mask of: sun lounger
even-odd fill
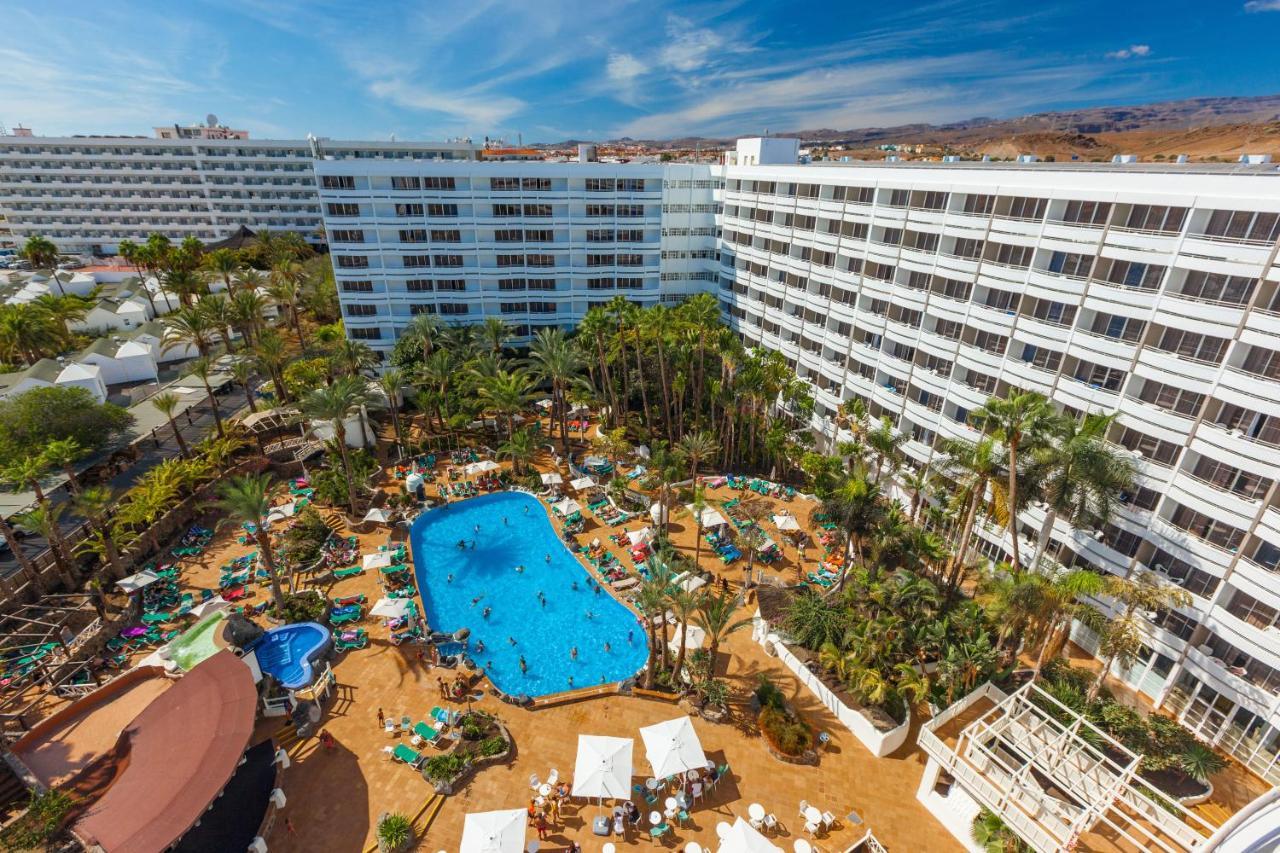
[[[441,736],[437,730],[420,721],[413,726],[413,732],[419,738],[429,744],[436,745]]]
[[[415,769],[418,768],[424,759],[422,755],[405,744],[401,743],[396,745],[392,754],[393,759],[409,765]]]
[[[329,619],[331,625],[339,625],[351,623],[359,621],[362,617],[362,609],[358,606],[352,606],[354,607],[331,611]]]
[[[333,574],[336,579],[343,579],[357,576],[363,573],[364,570],[362,566],[357,565],[346,568],[334,570]]]

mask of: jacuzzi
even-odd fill
[[[331,647],[331,631],[326,627],[316,622],[301,622],[268,629],[252,647],[259,669],[265,674],[270,675],[286,689],[294,690],[310,686],[315,676],[313,664],[327,656]]]

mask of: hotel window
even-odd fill
[[[617,180],[617,192],[643,192],[645,189],[645,184],[643,179],[631,178],[622,178]]]
[[[1010,207],[1007,217],[1013,219],[1038,221],[1043,220],[1047,206],[1047,199],[1043,198],[1019,197],[1013,197],[1010,201]]]
[[[326,204],[328,216],[341,217],[355,217],[359,215],[359,205],[355,203],[331,203]]]
[[[391,179],[391,186],[393,190],[414,190],[422,188],[420,178],[415,176],[403,177],[393,177]]]
[[[531,267],[551,267],[555,265],[555,256],[550,254],[530,254],[526,256],[526,264]]]
[[[1126,376],[1124,371],[1095,364],[1081,360],[1077,366],[1074,376],[1076,380],[1100,389],[1112,392],[1117,392],[1123,383]]]
[[[555,278],[529,278],[527,281],[528,289],[532,291],[553,291],[557,289]]]
[[[890,207],[905,207],[909,204],[910,194],[910,190],[900,189],[891,189],[884,203]]]
[[[406,282],[406,290],[409,292],[430,292],[434,290],[433,280],[428,279],[408,279]]]
[[[1082,201],[1071,201],[1067,204],[1062,218],[1064,222],[1072,224],[1089,225],[1104,225],[1110,213],[1111,206],[1109,202]]]
[[[843,221],[840,227],[842,236],[848,238],[860,240],[865,240],[869,232],[869,224],[850,221]]]
[[[456,217],[458,214],[458,208],[456,204],[450,203],[435,203],[427,205],[427,215],[430,217]]]
[[[349,303],[344,306],[344,311],[347,316],[356,317],[363,317],[376,316],[378,312],[377,306],[373,305],[357,303]]]
[[[470,313],[470,306],[465,303],[444,303],[439,305],[439,313],[445,315],[464,315]]]
[[[521,187],[521,183],[519,178],[511,177],[496,177],[490,179],[490,191],[519,191]]]
[[[433,256],[433,266],[438,267],[459,267],[463,266],[463,256],[456,254],[439,254]]]
[[[395,213],[397,217],[420,217],[424,215],[424,205],[420,203],[397,203],[395,206]]]
[[[413,304],[409,306],[411,316],[416,316],[422,314],[429,314],[433,315],[437,313],[437,306],[433,304]]]
[[[321,181],[322,188],[327,189],[332,189],[347,190],[355,188],[355,180],[353,176],[343,176],[323,175]]]
[[[530,313],[541,314],[555,314],[558,310],[558,303],[552,302],[535,302],[529,302],[528,309]]]
[[[1237,276],[1193,270],[1188,272],[1177,294],[1190,298],[1221,302],[1237,305],[1246,305],[1251,298],[1257,281],[1251,277]]]
[[[1177,508],[1169,520],[1173,525],[1213,545],[1232,551],[1237,550],[1244,537],[1244,532],[1228,524],[1214,519],[1187,506],[1176,504]]]
[[[921,197],[919,207],[926,210],[936,211],[945,210],[949,199],[949,193],[940,191],[925,191]]]
[[[1054,251],[1051,256],[1047,270],[1052,273],[1059,273],[1067,276],[1082,277],[1087,277],[1092,269],[1093,261],[1093,256],[1089,255]]]
[[[369,267],[369,260],[367,256],[350,255],[337,255],[338,268],[347,269],[364,269]]]
[[[526,281],[522,278],[503,278],[498,280],[499,291],[522,291],[526,289]]]
[[[523,215],[527,217],[548,217],[552,216],[552,206],[547,204],[525,204],[523,207]]]
[[[615,239],[615,232],[611,229],[589,229],[586,233],[587,242],[613,242]]]
[[[1002,265],[1021,269],[1029,266],[1034,251],[1032,247],[996,243],[996,252],[992,258],[993,262]]]
[[[956,239],[952,254],[965,259],[976,259],[981,256],[984,246],[984,242],[978,239],[964,238]]]
[[[1280,380],[1280,351],[1270,349],[1255,345],[1250,345],[1247,356],[1240,369],[1244,372],[1271,379]]]
[[[1271,242],[1280,237],[1280,214],[1243,211],[1214,210],[1205,228],[1205,235],[1225,238],[1265,242]]]
[[[430,266],[430,255],[407,255],[403,257],[403,266],[407,268],[417,268]]]
[[[1166,328],[1154,348],[1197,361],[1215,364],[1220,363],[1228,342],[1226,339],[1173,328]]]
[[[616,284],[619,289],[642,289],[644,286],[644,279],[639,277],[617,277]]]
[[[420,243],[427,242],[428,237],[428,233],[426,229],[401,229],[399,232],[399,241],[405,243]]]
[[[617,266],[644,266],[644,257],[639,254],[625,253],[617,255]]]
[[[611,266],[615,264],[615,256],[611,254],[587,254],[587,267]]]
[[[500,305],[500,313],[507,314],[523,313],[527,312],[528,303],[524,302],[502,302]]]
[[[1008,339],[1007,337],[983,330],[979,330],[976,334],[972,345],[990,354],[997,355],[1003,355],[1007,346]]]
[[[1116,442],[1131,451],[1138,452],[1144,457],[1165,466],[1171,465],[1177,457],[1180,448],[1171,442],[1156,438],[1124,426]]]
[[[614,179],[610,178],[586,178],[586,192],[613,192],[615,187]]]
[[[587,286],[589,290],[615,289],[615,280],[611,277],[598,277],[587,279]]]
[[[524,231],[521,229],[499,229],[495,231],[495,242],[523,242],[524,238]]]
[[[1069,326],[1073,323],[1077,310],[1076,306],[1044,299],[1038,299],[1031,315],[1035,319],[1051,324],[1063,326]]]
[[[608,217],[613,217],[615,214],[615,206],[607,204],[588,204],[586,207],[586,216],[595,218]]]
[[[382,336],[380,327],[353,327],[346,330],[353,340],[380,340]]]
[[[1136,262],[1120,261],[1113,261],[1110,266],[1105,277],[1105,281],[1127,287],[1145,289],[1158,289],[1167,267]]]
[[[970,297],[973,284],[957,280],[943,278],[937,280],[941,282],[941,287],[934,292],[946,298],[961,301],[968,301]]]
[[[547,191],[551,190],[551,180],[548,178],[530,178],[526,177],[521,179],[521,189],[524,191]]]
[[[1263,498],[1271,486],[1271,480],[1254,473],[1242,471],[1235,467],[1206,456],[1201,456],[1192,472],[1194,476],[1218,488],[1230,491],[1250,500]]]
[[[422,180],[424,189],[443,190],[456,190],[455,178],[451,177],[424,177]]]
[[[359,280],[357,281],[341,281],[341,287],[344,292],[353,293],[369,293],[373,292],[373,283],[369,280]]]
[[[498,267],[502,267],[523,266],[525,262],[525,256],[521,254],[498,254],[496,257],[496,263]]]
[[[645,238],[643,229],[619,229],[616,233],[616,241],[625,243],[630,242],[644,242]]]
[[[1116,340],[1132,343],[1136,343],[1141,339],[1146,326],[1146,321],[1121,316],[1102,313],[1097,313],[1094,318],[1090,331],[1096,334]]]
[[[1030,344],[1025,344],[1023,349],[1022,360],[1039,368],[1047,371],[1056,372],[1060,367],[1062,356],[1061,352]]]
[[[527,229],[525,232],[525,238],[527,242],[542,243],[549,243],[555,241],[553,229]]]
[[[964,203],[962,209],[965,213],[976,215],[989,215],[993,210],[996,196],[983,194],[970,194],[965,196]]]
[[[1195,417],[1199,411],[1204,399],[1204,395],[1163,383],[1145,379],[1143,386],[1138,398],[1145,402],[1187,417]]]
[[[432,229],[430,233],[432,242],[449,243],[461,243],[461,238],[460,229]]]
[[[1189,209],[1182,207],[1173,207],[1161,205],[1136,205],[1131,208],[1124,227],[1132,229],[1168,233],[1175,233],[1181,231]]]
[[[365,242],[363,229],[336,229],[331,232],[330,242],[335,243],[353,243],[357,244]]]
[[[504,217],[519,216],[521,213],[521,206],[517,204],[494,204],[492,207],[492,215],[495,217]]]
[[[617,216],[621,218],[638,218],[644,216],[644,206],[636,204],[621,204],[617,206]]]

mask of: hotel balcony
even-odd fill
[[[1008,695],[987,683],[922,725],[917,742],[924,752],[950,774],[967,794],[1001,818],[1024,842],[1039,853],[1054,853],[1066,849],[1122,851],[1185,851],[1203,845],[1215,828],[1198,816],[1176,804],[1160,805],[1146,795],[1136,772],[1141,758],[1031,682]]]

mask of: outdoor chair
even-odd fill
[[[424,759],[422,755],[405,744],[401,743],[396,745],[393,751],[393,758],[406,764],[416,769],[420,766]]]

